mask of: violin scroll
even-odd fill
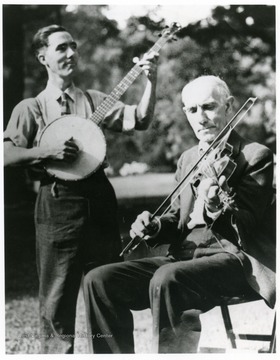
[[[220,176],[224,175],[228,181],[237,166],[232,156],[232,148],[227,141],[231,132],[235,127],[245,116],[256,102],[257,98],[250,97],[241,107],[227,124],[221,131],[209,146],[209,147],[199,158],[190,170],[185,175],[169,195],[165,199],[151,216],[151,220],[155,219],[160,214],[159,219],[170,209],[172,205],[184,190],[188,186],[191,184],[198,188],[201,179],[208,177],[217,179],[217,184]],[[232,209],[236,209],[234,201],[235,196],[229,188],[229,191],[225,190],[220,187],[218,193],[222,210],[225,211],[230,208]],[[123,250],[120,255],[121,256],[125,253],[129,252],[136,248],[145,237],[143,238],[136,237],[131,240]],[[240,117],[235,121],[246,106],[249,106]],[[164,35],[168,37],[171,35],[168,29]],[[175,33],[178,29],[175,23]],[[212,161],[210,162],[211,157],[212,157]],[[232,125],[234,121],[236,122]]]

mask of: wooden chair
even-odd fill
[[[271,334],[237,334],[234,332],[232,323],[230,315],[229,306],[234,305],[245,303],[253,301],[260,300],[260,298],[254,298],[248,299],[240,297],[233,297],[229,298],[225,297],[222,300],[220,307],[221,309],[223,320],[226,332],[227,338],[232,349],[237,349],[236,339],[245,340],[265,341],[269,342],[269,348],[265,351],[261,349],[259,352],[263,352],[274,353],[276,352],[276,312],[275,312],[273,324]]]
[[[268,351],[264,351],[260,350],[260,352],[276,353],[276,310],[275,312],[273,324],[271,334],[236,334],[233,329],[232,323],[229,310],[229,306],[260,300],[261,298],[257,295],[248,299],[249,298],[235,297],[224,297],[220,305],[221,310],[227,336],[230,344],[233,349],[237,349],[236,339],[245,340],[265,341],[269,342],[269,347]],[[274,187],[274,194],[271,205],[269,209],[266,214],[266,220],[263,220],[269,235],[274,239],[276,239],[276,190]]]

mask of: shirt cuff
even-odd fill
[[[223,209],[218,210],[214,212],[210,211],[205,204],[205,209],[206,215],[207,217],[214,221],[220,216],[223,211]]]
[[[138,108],[134,105],[126,105],[124,109],[123,122],[123,132],[129,132],[135,129],[136,121],[136,108]]]

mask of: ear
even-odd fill
[[[230,114],[231,113],[233,108],[234,98],[233,96],[229,96],[226,101],[226,114]]]
[[[184,106],[183,105],[182,109],[187,119],[187,121],[189,121],[187,113],[187,108]]]
[[[46,66],[45,55],[46,54],[42,51],[39,51],[38,55],[37,53],[37,57],[38,61],[43,65]]]

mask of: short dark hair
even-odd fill
[[[36,57],[37,56],[40,49],[45,46],[48,46],[48,37],[52,34],[56,32],[63,32],[67,31],[63,26],[54,24],[55,25],[50,25],[42,28],[38,30],[36,34],[34,35],[32,45],[32,50]]]

